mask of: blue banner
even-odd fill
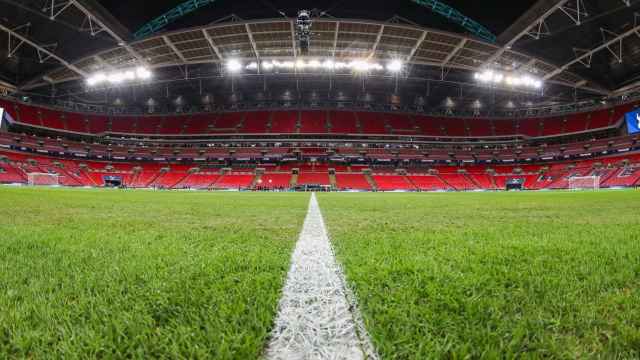
[[[633,134],[640,133],[640,110],[636,110],[636,111],[628,113],[625,115],[627,124],[628,132],[629,134]]]

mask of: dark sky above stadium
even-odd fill
[[[279,11],[293,17],[299,9],[316,9],[328,11],[332,16],[347,18],[364,18],[376,20],[387,20],[395,14],[425,26],[452,31],[460,31],[461,29],[409,0],[313,0],[220,0],[189,15],[172,25],[169,29],[174,29],[206,24],[233,13],[245,19],[280,17]],[[449,0],[444,2],[487,27],[497,35],[503,31],[536,2],[535,0],[519,0],[515,1],[495,0]],[[151,1],[135,0],[126,1],[118,0],[99,0],[119,21],[133,32],[150,20],[160,15],[183,2],[185,0],[155,0]]]

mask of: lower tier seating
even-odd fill
[[[154,162],[102,161],[51,157],[29,152],[0,150],[0,184],[27,184],[35,174],[54,174],[58,184],[65,186],[105,186],[108,180],[119,179],[124,186],[136,188],[191,189],[245,189],[254,187],[261,189],[287,189],[292,185],[316,185],[333,186],[339,190],[418,191],[456,191],[501,190],[514,180],[519,180],[527,190],[568,188],[572,177],[598,176],[601,188],[640,186],[640,153],[635,153],[574,161],[567,161],[534,165],[451,165],[415,166],[408,169],[397,169],[391,165],[336,164],[324,162],[277,164],[231,164],[215,166],[202,170],[191,165],[176,163]],[[256,175],[257,168],[266,168],[266,173]],[[335,185],[331,174],[336,168],[341,170],[335,174]],[[368,176],[365,172],[372,168],[375,174]],[[300,172],[295,182],[292,174],[296,171]]]

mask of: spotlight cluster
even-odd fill
[[[226,62],[226,69],[232,73],[238,73],[244,69],[251,71],[259,70],[263,71],[288,70],[334,71],[351,71],[359,73],[378,72],[386,70],[395,73],[402,71],[404,65],[402,61],[396,60],[391,61],[385,66],[377,62],[373,62],[368,60],[336,61],[332,59],[319,59],[305,60],[300,59],[296,60],[287,60],[283,61],[277,60],[267,60],[259,62],[252,62],[244,64],[237,60],[230,60]]]
[[[103,83],[116,84],[133,81],[140,80],[146,80],[150,79],[152,75],[151,71],[144,67],[137,67],[139,68],[122,70],[108,73],[100,72],[93,75],[89,77],[86,81],[89,86],[95,86]]]
[[[483,83],[498,84],[513,87],[522,87],[538,89],[542,88],[543,82],[529,75],[524,74],[524,75],[508,73],[503,73],[491,70],[486,70],[482,72],[474,74],[474,78],[478,81]]]

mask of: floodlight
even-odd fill
[[[261,65],[262,65],[262,68],[266,70],[270,70],[274,68],[274,66],[275,66],[273,62],[265,61],[263,61]]]
[[[233,73],[235,73],[240,72],[242,68],[242,63],[241,65],[240,61],[233,59],[227,61],[226,66],[227,70]]]
[[[398,72],[402,70],[403,66],[403,65],[402,61],[398,60],[394,60],[387,64],[387,70],[393,72]]]

